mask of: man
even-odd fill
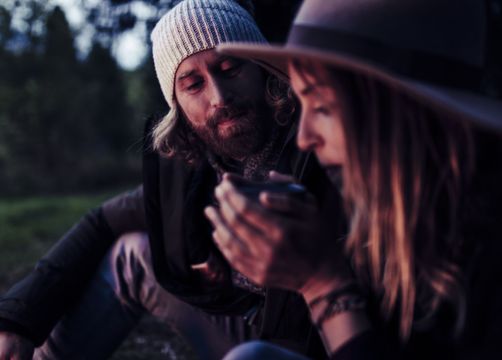
[[[308,313],[301,298],[290,292],[259,287],[229,267],[211,240],[211,228],[203,213],[204,207],[214,203],[213,188],[227,170],[238,173],[247,179],[264,180],[272,169],[294,174],[308,183],[315,181],[321,193],[328,182],[316,172],[317,168],[294,148],[294,124],[291,119],[292,109],[284,87],[277,78],[255,64],[215,53],[214,46],[225,41],[265,42],[249,12],[232,0],[186,0],[177,5],[161,19],[152,33],[153,55],[158,79],[171,110],[160,122],[151,121],[146,133],[143,188],[111,200],[85,216],[37,265],[34,272],[13,287],[0,301],[0,358],[29,358],[34,346],[43,345],[34,353],[37,358],[107,358],[146,310],[162,319],[171,318],[197,342],[200,330],[203,338],[215,333],[220,340],[218,352],[201,354],[205,358],[217,357],[233,343],[257,337],[270,339],[293,349],[318,357],[319,343],[313,339]],[[209,323],[219,324],[219,332],[210,327]],[[203,310],[205,315],[191,307]]]

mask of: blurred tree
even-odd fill
[[[93,189],[139,181],[139,151],[135,154],[127,153],[128,148],[140,135],[132,133],[132,113],[127,102],[123,73],[108,50],[95,44],[88,57],[83,63],[77,59],[73,33],[60,7],[54,7],[45,13],[39,12],[37,20],[43,19],[41,28],[37,32],[36,37],[14,32],[8,24],[12,13],[0,11],[0,35],[3,39],[0,51],[0,161],[0,194],[14,194],[39,192],[62,192]],[[25,26],[26,31],[35,33],[32,26]],[[19,42],[20,46],[12,46],[13,41]],[[35,21],[33,17],[27,17],[28,21]]]
[[[149,56],[142,66],[134,71],[128,73],[128,100],[135,110],[135,117],[138,119],[145,119],[148,115],[166,113],[168,109],[166,101],[165,101],[156,77],[152,58]],[[142,125],[137,129],[142,129]]]
[[[1,50],[2,52],[5,47],[7,42],[11,37],[12,34],[11,25],[12,18],[10,12],[2,5],[0,5],[0,52]]]
[[[32,156],[38,152],[32,150],[32,140],[26,135],[30,130],[32,124],[36,129],[37,106],[39,99],[36,95],[38,91],[38,84],[33,80],[40,67],[40,50],[39,46],[41,34],[40,29],[36,30],[43,20],[44,6],[34,1],[26,1],[22,3],[14,2],[3,4],[1,13],[2,43],[0,62],[0,168],[2,174],[0,181],[0,192],[15,192],[24,187],[24,183],[29,183],[32,176],[22,176],[35,170],[31,167],[36,163],[36,159]],[[17,28],[12,26],[13,18],[18,22]]]
[[[47,173],[59,175],[62,168],[68,168],[73,165],[81,143],[79,136],[83,127],[79,123],[79,99],[77,95],[81,87],[78,70],[72,32],[63,12],[59,7],[55,7],[47,17],[44,36],[42,41],[43,49],[41,62],[42,70],[38,77],[42,92],[39,94],[43,97],[39,111],[40,116],[37,128],[41,146],[39,150],[42,157],[40,164]]]
[[[119,156],[124,153],[128,145],[128,141],[130,137],[132,125],[128,115],[130,111],[125,99],[126,95],[126,88],[123,81],[122,72],[117,65],[109,50],[104,48],[101,44],[95,43],[87,59],[84,64],[84,74],[86,81],[86,92],[85,96],[87,104],[87,111],[86,116],[93,125],[93,128],[96,132],[92,141],[99,149],[111,151],[114,155]]]
[[[83,0],[83,5],[86,10],[88,22],[96,32],[97,39],[108,47],[113,43],[118,34],[132,30],[142,34],[145,42],[149,43],[148,35],[160,17],[181,0],[106,0],[98,2],[91,0]],[[280,42],[284,41],[293,18],[302,0],[245,0],[253,2],[257,22],[267,39],[274,42]]]

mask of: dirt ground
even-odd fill
[[[122,345],[112,356],[111,360],[196,360],[197,358],[195,354],[184,340],[171,325],[161,323],[149,316],[145,316]]]

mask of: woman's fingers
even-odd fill
[[[251,278],[256,278],[259,270],[256,259],[260,257],[259,253],[255,254],[251,253],[249,247],[237,237],[232,235],[232,233],[228,228],[218,211],[213,207],[207,207],[205,210],[205,214],[212,223],[214,227],[213,238],[216,244],[224,256],[229,262],[233,268],[250,277]]]
[[[230,227],[248,226],[252,228],[261,235],[264,234],[269,238],[276,238],[277,226],[276,227],[277,218],[255,201],[254,201],[239,193],[230,181],[224,180],[216,189],[215,193],[220,205],[225,212],[222,214]],[[242,227],[238,231],[244,231]],[[252,231],[250,229],[246,231]]]
[[[260,194],[260,201],[262,205],[268,209],[276,211],[296,217],[304,217],[317,211],[317,206],[314,197],[309,193],[299,195],[283,193],[264,192]]]
[[[239,239],[234,235],[231,229],[225,222],[219,212],[213,207],[206,207],[205,214],[212,223],[214,228],[213,235],[218,244],[222,248],[228,248],[235,252],[244,253],[248,252],[246,245]]]
[[[274,171],[270,171],[269,174],[269,180],[276,182],[281,182],[292,183],[296,182],[293,176],[288,174],[284,174]]]
[[[207,207],[206,214],[213,224],[214,228],[213,236],[216,243],[233,268],[241,272],[258,284],[275,285],[279,284],[288,288],[297,289],[304,281],[305,277],[303,272],[309,272],[308,264],[304,260],[303,246],[299,246],[300,240],[311,239],[317,228],[315,218],[317,207],[313,196],[309,194],[301,194],[302,198],[297,198],[293,195],[285,193],[262,192],[258,201],[239,192],[239,187],[231,183],[235,179],[233,175],[225,175],[224,179],[216,189],[215,194],[219,204],[219,208]],[[287,181],[292,182],[288,176]],[[277,179],[277,175],[271,175]]]

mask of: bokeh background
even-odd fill
[[[154,74],[150,53],[149,33],[160,16],[179,1],[160,0],[0,0],[0,293],[31,269],[34,264],[63,233],[88,210],[114,194],[132,187],[141,181],[141,149],[144,121],[149,115],[167,110]],[[115,359],[193,358],[192,354],[172,330],[147,318],[116,354]],[[489,24],[487,62],[484,89],[493,96],[501,96],[502,70],[502,0],[486,0]],[[268,40],[281,43],[285,38],[291,21],[301,0],[254,0],[257,21]]]

